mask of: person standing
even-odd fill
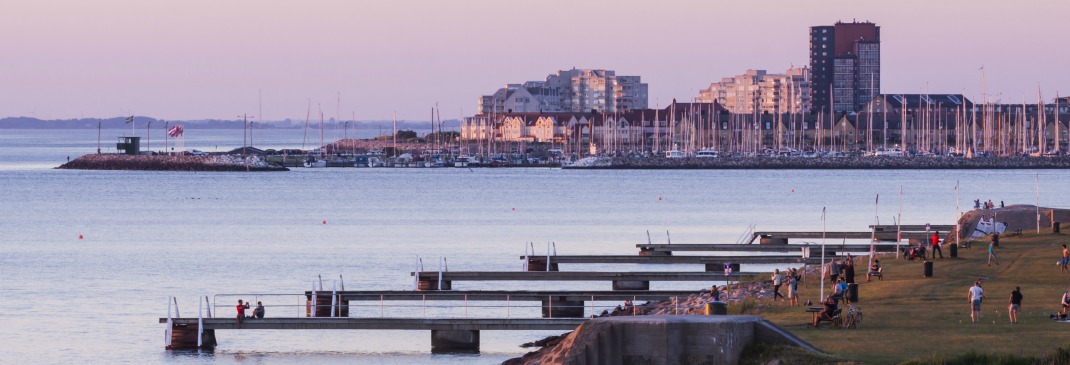
[[[236,320],[237,328],[241,328],[245,318],[245,309],[248,309],[250,307],[248,303],[244,303],[240,298],[236,307],[237,313]]]
[[[778,297],[787,299],[781,294],[780,294],[779,290],[782,284],[783,278],[780,273],[779,269],[775,269],[775,270],[772,276],[774,296],[773,301],[775,301]]]
[[[996,265],[999,265],[998,257],[996,256],[995,249],[995,241],[997,236],[993,236],[993,240],[991,241],[988,247],[988,266],[991,266],[992,262],[995,261]]]
[[[934,260],[938,252],[942,260],[943,256],[941,246],[940,247],[939,231],[935,231],[931,237],[931,243],[933,252],[932,254]]]
[[[829,264],[830,268],[829,272],[830,272],[830,283],[836,283],[841,273],[841,267],[838,259],[834,260]]]
[[[842,271],[843,271],[844,281],[849,284],[855,283],[855,272],[853,260],[846,261]]]
[[[1023,297],[1020,291],[1020,287],[1015,287],[1015,290],[1011,294],[1009,302],[1008,315],[1009,313],[1009,324],[1017,324],[1018,313],[1020,309],[1021,301]]]
[[[789,273],[788,286],[788,298],[790,306],[798,306],[798,276],[793,272]]]
[[[981,304],[984,297],[984,292],[980,285],[980,281],[975,281],[973,286],[969,289],[968,294],[968,299],[970,303],[971,307],[971,319],[973,323],[979,323],[981,312]]]
[[[1068,263],[1070,263],[1070,250],[1068,250],[1067,245],[1063,243],[1062,257],[1060,263],[1061,268],[1061,272],[1070,272],[1068,269]]]

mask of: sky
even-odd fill
[[[243,113],[265,120],[324,118],[382,120],[426,120],[437,103],[443,120],[474,114],[478,96],[490,94],[505,84],[544,79],[548,73],[575,67],[615,70],[618,75],[638,75],[649,85],[651,105],[691,99],[712,82],[755,68],[779,73],[791,66],[808,65],[808,27],[853,20],[874,22],[882,28],[882,91],[886,93],[962,93],[978,101],[982,93],[982,65],[986,93],[993,101],[1037,103],[1038,87],[1048,101],[1062,88],[1062,95],[1070,95],[1070,50],[1065,19],[1070,13],[1070,0],[942,0],[938,1],[778,0],[717,1],[551,0],[520,2],[493,0],[321,0],[309,1],[239,0],[93,0],[0,0],[0,117],[27,116],[45,119],[102,118],[133,114],[169,120],[234,119]]]

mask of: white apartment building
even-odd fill
[[[771,114],[786,113],[809,113],[812,107],[811,102],[811,90],[809,78],[809,67],[788,69],[784,74],[770,74],[763,70],[748,70],[743,74],[728,78],[723,78],[721,82],[712,83],[709,88],[701,90],[697,100],[703,103],[716,102],[733,113],[741,114],[767,113]]]
[[[616,76],[615,71],[596,69],[573,69],[559,71],[554,74],[548,75],[545,81],[530,81],[523,84],[508,84],[491,95],[487,95],[479,97],[478,114],[520,113],[533,112],[612,112],[648,108],[648,85],[640,81],[640,76]]]

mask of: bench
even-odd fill
[[[812,313],[813,317],[811,322],[808,324],[813,325],[814,323],[818,323],[818,317],[823,310],[823,307],[808,307],[805,311],[808,313]]]

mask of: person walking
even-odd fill
[[[775,269],[775,270],[772,276],[773,288],[774,296],[773,301],[775,301],[778,297],[788,299],[781,294],[780,294],[779,290],[782,284],[783,278],[780,273],[779,269]]]
[[[984,297],[984,292],[980,284],[980,280],[974,282],[974,285],[968,290],[968,297],[971,307],[971,319],[973,323],[979,323],[980,319],[981,304]]]
[[[1062,248],[1063,246],[1062,253],[1062,257],[1060,262],[1061,272],[1065,273],[1070,272],[1068,269],[1068,262],[1070,262],[1070,250],[1068,250],[1067,245],[1063,243]]]
[[[1009,316],[1009,324],[1018,324],[1018,314],[1023,296],[1020,292],[1020,287],[1015,287],[1015,289],[1010,295],[1008,312]]]
[[[941,246],[940,247],[939,231],[935,231],[931,237],[932,253],[934,260],[938,252],[942,260],[943,256]]]
[[[994,250],[995,250],[995,237],[990,243],[988,247],[988,266],[991,266],[992,262],[995,261],[996,265],[999,265],[998,257],[997,256]],[[996,237],[998,236],[993,236]]]
[[[838,259],[831,261],[829,265],[829,270],[830,282],[834,284],[836,283],[841,273],[841,267]]]

